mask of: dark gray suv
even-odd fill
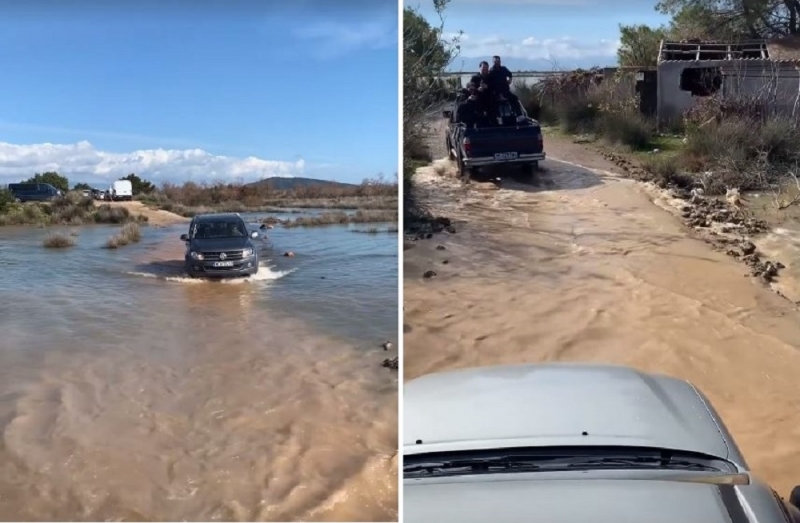
[[[258,238],[259,232],[249,232],[246,223],[238,214],[215,214],[197,215],[191,221],[189,233],[181,235],[181,240],[186,242],[185,267],[189,276],[194,277],[202,276],[215,277],[249,276],[257,273],[259,264],[258,252],[252,240]]]

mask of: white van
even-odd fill
[[[133,197],[132,190],[132,184],[130,180],[117,180],[110,186],[106,195],[106,198],[111,201],[131,201]]]

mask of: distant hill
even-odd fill
[[[331,188],[332,187],[338,187],[343,188],[356,186],[356,184],[346,183],[302,177],[271,177],[251,183],[247,185],[263,186],[266,185],[276,190],[292,190],[301,187],[305,187],[318,186]]]

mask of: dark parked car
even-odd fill
[[[18,183],[16,184],[9,184],[8,188],[18,202],[42,201],[49,201],[64,194],[52,185],[45,183]]]
[[[181,240],[186,242],[185,267],[189,276],[226,277],[255,275],[258,271],[259,261],[258,252],[252,241],[260,235],[257,231],[249,232],[246,223],[237,213],[196,215],[190,223],[189,233],[181,235]]]

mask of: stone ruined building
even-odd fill
[[[735,43],[728,42],[686,41],[681,42],[661,41],[656,72],[650,74],[656,76],[649,84],[655,91],[656,109],[659,125],[666,125],[677,120],[700,99],[715,96],[726,98],[740,97],[757,98],[767,106],[779,111],[800,116],[800,37],[788,37],[783,39],[742,41]]]

